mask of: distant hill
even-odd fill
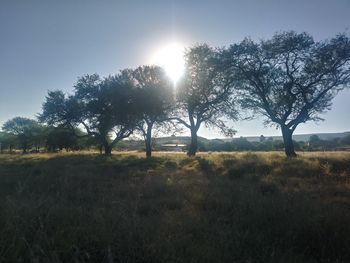
[[[168,137],[163,137],[155,138],[153,139],[155,143],[159,145],[164,144],[189,144],[191,141],[191,137],[189,136],[170,136]],[[211,140],[206,138],[198,136],[198,142],[201,143],[207,143]]]
[[[293,140],[298,141],[308,141],[311,135],[316,135],[322,140],[330,140],[338,138],[342,138],[348,135],[350,135],[350,132],[343,132],[341,133],[317,133],[303,134],[299,134],[293,135]],[[247,140],[252,142],[261,140],[260,139],[260,136],[249,136],[244,138],[248,139]],[[267,138],[271,138],[274,140],[283,140],[282,137],[283,136],[264,136]]]
[[[331,140],[337,138],[342,138],[348,135],[350,135],[350,132],[343,132],[341,133],[317,133],[303,134],[299,134],[293,135],[293,139],[296,141],[308,141],[311,135],[316,135],[322,140]],[[163,144],[172,143],[185,144],[189,144],[191,140],[191,136],[170,136],[168,137],[163,137],[155,138],[155,142],[159,145]],[[199,143],[203,143],[205,144],[212,140],[216,140],[228,142],[236,138],[211,139],[209,139],[202,137],[198,137],[198,141]],[[252,142],[256,142],[260,140],[260,136],[246,136],[248,137],[241,136]],[[264,136],[267,138],[271,138],[274,140],[282,140],[282,136]]]

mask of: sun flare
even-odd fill
[[[152,60],[152,64],[158,65],[164,68],[168,76],[172,79],[174,83],[176,83],[183,73],[184,69],[184,48],[181,46],[177,44],[172,44],[165,46],[156,52]]]

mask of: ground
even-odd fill
[[[200,154],[194,158],[188,158],[183,154],[157,154],[148,160],[138,153],[115,154],[109,157],[88,153],[54,154],[0,155],[0,262],[223,262],[350,262],[350,152],[305,153],[294,159],[285,158],[282,153],[254,153]]]

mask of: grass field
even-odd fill
[[[305,153],[294,159],[286,159],[282,153],[258,153],[200,154],[195,158],[188,158],[182,154],[157,154],[148,161],[140,154],[118,154],[108,157],[92,154],[58,154],[0,155],[0,262],[218,262],[350,262],[350,153],[339,152],[335,153]]]

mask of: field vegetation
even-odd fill
[[[58,154],[0,154],[0,262],[249,262],[350,262],[350,153],[341,152],[315,153],[302,153],[296,158],[286,158],[283,152],[265,153],[231,153],[209,154],[199,153],[197,157],[189,157],[181,153],[175,154],[155,153],[152,158],[144,158],[142,153],[114,154],[110,156],[82,152]]]

